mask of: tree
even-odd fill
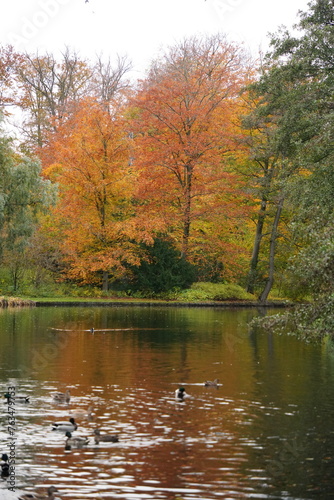
[[[228,167],[228,161],[236,149],[238,93],[245,80],[246,64],[240,49],[227,41],[221,36],[202,38],[191,38],[173,47],[153,64],[146,80],[141,83],[133,103],[137,115],[134,126],[136,147],[135,154],[135,164],[140,173],[140,197],[142,210],[153,218],[157,215],[164,220],[165,228],[170,234],[174,232],[174,239],[181,242],[182,255],[189,258],[189,243],[194,222],[200,220],[202,215],[209,212],[209,207],[216,214],[228,210],[235,213],[238,202],[233,203],[233,196],[222,206],[221,192],[225,190],[227,200],[232,186],[234,186],[234,196],[237,197],[239,185],[237,175]]]
[[[163,237],[157,237],[151,245],[144,244],[140,245],[143,252],[139,266],[131,266],[132,276],[132,281],[131,288],[150,294],[157,294],[169,291],[175,288],[186,288],[191,285],[195,278],[195,268],[181,256],[169,238]]]
[[[113,101],[120,93],[124,93],[129,89],[130,85],[128,81],[124,78],[133,66],[126,56],[117,56],[117,63],[114,67],[109,59],[103,60],[102,56],[99,56],[93,68],[91,87],[90,94],[109,109],[109,103]]]
[[[92,71],[85,61],[81,61],[76,53],[68,48],[62,53],[62,59],[59,63],[54,55],[48,53],[43,56],[25,54],[16,66],[16,72],[19,86],[21,90],[16,103],[27,113],[27,117],[24,121],[22,129],[27,141],[27,145],[35,149],[44,146],[46,137],[50,130],[55,130],[57,125],[71,110],[71,105],[87,95],[88,89],[88,83],[92,75]]]
[[[0,112],[3,111],[7,107],[13,105],[15,100],[14,95],[14,74],[15,72],[14,67],[19,62],[20,56],[16,54],[11,46],[6,46],[4,47],[0,47]]]
[[[274,116],[263,113],[265,105],[258,95],[258,84],[254,84],[245,94],[245,104],[249,110],[248,114],[244,116],[242,121],[245,132],[241,140],[248,149],[249,155],[241,169],[248,182],[248,187],[252,195],[255,209],[251,216],[255,229],[250,267],[246,285],[247,292],[252,293],[261,286],[260,300],[264,302],[267,298],[274,282],[275,258],[278,242],[284,234],[280,229],[281,218],[285,199],[284,188],[288,177],[293,174],[295,170],[288,167],[287,160],[281,153],[279,142],[277,138],[277,128]],[[266,272],[267,280],[261,275]]]
[[[49,208],[55,199],[55,190],[51,183],[41,177],[41,167],[39,162],[17,155],[11,147],[10,140],[3,136],[0,140],[0,253],[3,264],[9,263],[14,272],[14,284],[17,284],[18,261],[22,267],[22,256],[37,225],[39,214]]]
[[[325,110],[331,99],[332,78],[328,69],[331,63],[332,26],[330,25],[331,5],[327,0],[312,3],[310,14],[301,14],[301,22],[297,27],[303,34],[295,38],[283,29],[271,40],[272,50],[265,58],[259,81],[251,86],[251,91],[257,100],[256,105],[248,120],[247,128],[254,128],[251,149],[253,159],[260,165],[261,156],[263,175],[259,191],[262,195],[250,272],[248,286],[250,292],[255,285],[260,244],[263,237],[263,223],[269,220],[267,208],[275,201],[276,209],[271,220],[270,239],[267,282],[260,298],[265,301],[273,284],[275,267],[274,260],[277,245],[282,234],[278,225],[285,205],[288,200],[286,191],[289,184],[294,182],[294,175],[300,177],[311,168],[305,158],[310,152],[322,149],[327,141],[319,140],[325,125],[329,132],[330,117]],[[263,142],[264,132],[266,141],[265,148]]]
[[[333,94],[334,89],[333,68],[334,31],[333,24],[333,0],[315,0],[309,4],[309,12],[300,13],[300,21],[296,28],[300,31],[299,36],[292,36],[285,29],[272,39],[273,52],[268,56],[268,67],[258,84],[265,101],[264,111],[268,117],[275,115],[277,129],[276,136],[281,150],[293,165],[298,165],[299,176],[289,177],[285,190],[288,201],[292,204],[295,214],[293,225],[295,240],[301,250],[293,259],[293,272],[290,283],[294,283],[295,288],[306,282],[302,276],[306,277],[312,291],[314,302],[296,325],[306,331],[314,330],[329,331],[328,325],[333,325],[333,315],[329,307],[321,307],[324,303],[331,304],[333,300],[332,264],[333,260],[332,244],[333,226],[332,216],[333,204],[332,198],[333,180],[332,170],[333,158],[334,115]],[[327,325],[323,329],[320,325]]]
[[[94,99],[87,99],[78,106],[73,116],[60,126],[58,132],[53,135],[48,147],[44,149],[43,155],[44,173],[59,185],[59,201],[54,213],[56,227],[54,236],[58,241],[67,269],[65,273],[67,277],[83,282],[101,282],[100,275],[103,274],[103,288],[108,289],[108,277],[119,278],[125,270],[124,263],[139,263],[134,241],[146,238],[146,233],[137,227],[134,217],[134,209],[132,201],[136,175],[130,163],[130,139],[127,134],[121,112],[115,101],[108,111]]]
[[[127,58],[118,56],[115,67],[111,64],[110,59],[103,61],[102,56],[98,57],[96,62],[92,64],[85,60],[81,60],[77,52],[66,47],[58,60],[52,53],[30,55],[26,53],[18,58],[15,66],[15,77],[20,91],[16,97],[16,103],[24,113],[23,124],[21,132],[25,138],[25,148],[35,150],[44,146],[51,131],[56,131],[57,127],[74,112],[76,104],[83,98],[90,97],[95,98],[107,107],[110,101],[119,93],[127,89],[128,83],[124,78],[131,66]]]

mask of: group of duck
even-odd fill
[[[175,392],[175,399],[178,401],[183,401],[187,398],[191,396],[190,395],[186,393],[186,391],[184,387],[179,387]],[[218,388],[219,384],[219,379],[216,379],[212,381],[206,381],[204,382],[204,386],[209,387],[214,387]]]
[[[72,433],[78,429],[78,425],[75,420],[75,418],[83,417],[92,418],[93,405],[90,405],[86,411],[81,409],[71,411],[72,416],[66,421],[55,422],[51,424],[51,429],[65,434],[65,450],[68,450],[72,448],[81,448],[89,443],[89,438],[78,436],[72,436]],[[25,493],[18,497],[18,500],[31,500],[35,499],[56,500],[55,494],[59,491],[53,486],[51,486],[47,489],[46,494],[30,493]],[[118,435],[114,435],[103,433],[97,427],[94,431],[94,439],[96,445],[102,442],[118,443],[119,439]],[[3,453],[1,457],[1,461],[0,465],[1,469],[1,477],[5,479],[10,476],[10,466],[8,454]],[[65,392],[58,392],[53,394],[53,401],[57,403],[69,403],[71,398],[70,390],[67,389]],[[29,403],[29,396],[17,395],[13,396],[9,393],[5,393],[4,396],[9,404],[11,399],[15,400],[15,402]]]
[[[68,421],[52,422],[52,430],[64,433],[66,437],[65,448],[67,451],[73,447],[77,448],[81,448],[85,446],[89,443],[89,438],[78,436],[73,437],[72,433],[78,429],[78,425],[75,420],[75,417],[92,417],[93,406],[91,404],[86,411],[82,410],[73,411],[73,416],[70,417]],[[50,486],[46,491],[46,495],[34,493],[26,493],[20,496],[17,500],[55,500],[59,497],[54,496],[58,491],[54,486]],[[95,443],[106,442],[117,443],[119,439],[118,435],[102,434],[98,428],[94,430],[94,437]],[[71,395],[69,388],[64,392],[57,392],[53,394],[53,401],[57,403],[70,403]],[[1,458],[1,476],[6,479],[10,473],[10,468],[8,455],[4,453]],[[179,387],[175,392],[175,399],[180,402],[184,401],[187,398],[191,396],[186,393],[185,387]],[[203,386],[210,387],[218,387],[219,383],[219,378],[212,381],[205,381]],[[15,400],[20,402],[29,403],[29,396],[15,395]],[[4,397],[9,401],[12,397],[10,393],[5,393]]]
[[[81,448],[89,443],[89,438],[76,436],[72,438],[72,432],[76,431],[78,427],[74,417],[80,416],[83,417],[91,418],[93,407],[91,404],[86,411],[80,410],[73,411],[74,416],[70,417],[68,421],[63,421],[52,423],[52,430],[57,431],[64,432],[66,437],[65,445],[65,449],[71,449],[72,447]],[[115,443],[119,441],[118,435],[101,434],[100,429],[94,429],[94,439],[96,444],[103,442],[110,442]],[[64,392],[58,392],[53,394],[53,400],[58,403],[69,403],[71,397],[70,390],[68,389]]]

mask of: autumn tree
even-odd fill
[[[100,282],[103,275],[103,288],[108,289],[108,278],[118,278],[125,272],[124,263],[139,263],[134,241],[145,238],[133,220],[132,198],[136,177],[130,162],[130,141],[117,102],[110,103],[109,110],[95,100],[89,99],[82,102],[72,117],[62,124],[43,153],[44,173],[59,185],[59,202],[54,213],[54,239],[58,241],[67,269],[66,276],[82,282]]]
[[[117,56],[116,62],[114,65],[110,59],[111,58],[104,59],[101,54],[97,59],[93,67],[90,89],[91,96],[96,98],[101,103],[106,106],[106,109],[109,109],[109,103],[113,101],[119,94],[124,93],[130,88],[130,84],[126,77],[128,72],[132,69],[132,65],[129,59],[125,56]]]
[[[5,108],[9,106],[13,106],[15,99],[15,83],[14,85],[15,66],[18,62],[20,58],[19,54],[15,53],[13,47],[9,46],[0,47],[0,111],[4,112]]]
[[[48,132],[55,129],[56,125],[69,113],[71,104],[78,101],[88,93],[88,82],[91,78],[92,72],[87,63],[81,60],[76,52],[66,48],[60,61],[51,53],[31,55],[25,53],[16,67],[16,73],[20,92],[17,98],[17,104],[25,113],[22,130],[28,146],[35,148],[42,147],[45,143]]]
[[[142,210],[154,217],[163,219],[166,228],[180,244],[182,255],[189,258],[189,243],[197,224],[197,231],[203,235],[212,224],[212,214],[219,218],[221,226],[223,218],[234,218],[241,205],[240,191],[236,174],[228,166],[228,160],[235,154],[237,129],[238,94],[247,74],[247,65],[240,48],[227,42],[221,35],[212,37],[187,39],[171,48],[156,61],[152,65],[147,78],[140,85],[133,103],[137,114],[135,124],[136,145],[135,164],[140,172],[140,193]],[[207,219],[207,224],[200,225],[199,221]]]
[[[44,146],[50,131],[55,131],[59,124],[73,112],[76,104],[83,98],[90,97],[95,98],[106,105],[122,90],[126,89],[128,85],[125,76],[132,65],[127,58],[118,56],[114,66],[109,59],[103,60],[102,56],[97,57],[96,62],[82,60],[76,52],[66,47],[59,58],[51,53],[30,55],[26,53],[21,55],[15,66],[15,77],[19,91],[16,97],[16,103],[24,114],[21,133],[24,137],[26,145],[30,149],[40,148]]]

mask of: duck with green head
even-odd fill
[[[29,396],[21,395],[12,395],[11,393],[7,392],[4,394],[4,398],[6,398],[8,403],[11,400],[19,402],[29,403]]]
[[[181,387],[175,391],[175,396],[176,400],[181,401],[190,396],[186,393],[186,392],[184,387]]]
[[[60,422],[56,422],[52,424],[52,429],[53,431],[70,432],[77,430],[78,426],[76,423],[74,418],[70,418],[69,421]]]

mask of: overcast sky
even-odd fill
[[[198,34],[214,34],[218,32],[226,33],[229,40],[243,43],[256,57],[260,49],[264,51],[268,48],[268,32],[276,32],[278,27],[283,24],[290,28],[297,20],[297,10],[308,10],[308,0],[131,0],[2,0],[0,23],[0,44],[10,44],[20,51],[26,50],[31,53],[47,51],[57,53],[67,45],[77,50],[82,58],[92,58],[102,52],[113,59],[118,54],[123,55],[127,54],[133,63],[135,72],[140,77],[160,48],[173,44],[187,36]]]

